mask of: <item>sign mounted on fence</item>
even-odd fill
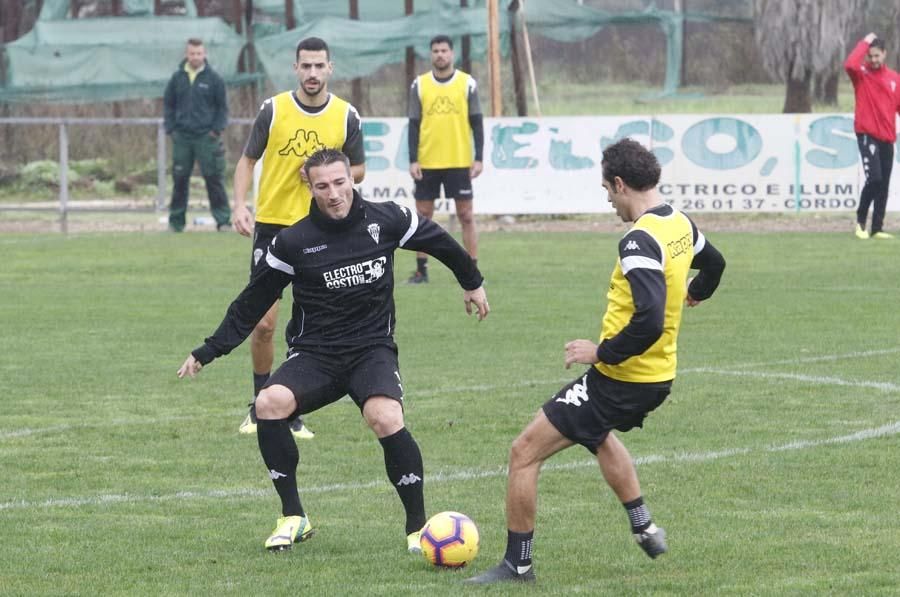
[[[612,212],[600,183],[602,149],[621,138],[630,136],[654,150],[663,168],[659,191],[665,199],[684,211],[727,212],[855,211],[863,181],[852,115],[805,114],[801,115],[686,115],[630,117],[485,118],[484,172],[474,183],[478,214],[551,214]],[[395,201],[413,207],[412,181],[408,171],[407,120],[402,118],[364,119],[363,126],[367,157],[367,173],[359,188],[367,199]],[[897,183],[887,205],[889,211],[900,211]],[[435,211],[452,213],[453,201],[438,201]]]

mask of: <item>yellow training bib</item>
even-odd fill
[[[644,214],[636,221],[632,230],[643,230],[656,240],[662,252],[662,269],[665,279],[666,295],[663,334],[646,352],[627,359],[618,365],[611,365],[600,362],[595,365],[596,369],[608,377],[624,382],[651,383],[671,380],[675,377],[677,340],[686,292],[686,281],[694,255],[693,230],[687,216],[674,209],[669,216],[661,216],[651,213]],[[601,327],[600,340],[611,338],[619,333],[630,321],[635,309],[630,284],[623,273],[621,258],[614,268],[607,297],[608,305]]]
[[[305,112],[296,102],[292,92],[285,92],[267,100],[272,102],[273,112],[267,145],[262,157],[262,169],[256,206],[256,222],[289,226],[308,215],[312,198],[310,189],[300,176],[300,170],[308,157],[317,151],[326,148],[342,149],[349,133],[346,129],[350,104],[334,95],[330,95],[327,105],[318,113]]]
[[[473,161],[473,145],[471,129],[469,121],[469,90],[476,85],[474,79],[464,71],[456,70],[450,80],[442,83],[436,80],[430,71],[418,77],[417,86],[422,110],[418,154],[419,165],[424,169],[467,168],[471,166]]]

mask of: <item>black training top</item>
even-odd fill
[[[415,212],[392,202],[366,202],[355,190],[353,203],[347,218],[333,220],[322,214],[313,200],[310,216],[280,231],[269,246],[264,265],[230,306],[224,319],[214,334],[191,354],[204,365],[234,349],[246,338],[289,283],[293,284],[293,313],[285,335],[291,351],[304,350],[325,354],[337,354],[349,349],[373,345],[395,346],[393,336],[395,324],[393,253],[398,248],[428,253],[450,267],[463,289],[472,290],[482,286],[483,278],[466,251],[444,230],[429,219],[419,218]]]

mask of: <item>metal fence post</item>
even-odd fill
[[[163,122],[161,120],[157,126],[157,183],[158,187],[157,192],[157,211],[161,211],[165,209],[166,183],[166,135]]]
[[[66,125],[63,121],[59,126],[59,192],[60,228],[62,233],[67,233],[67,212],[69,195],[68,180],[67,171],[68,173],[68,138]]]

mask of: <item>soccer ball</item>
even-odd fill
[[[457,512],[448,511],[437,514],[430,518],[421,532],[420,543],[423,555],[428,562],[438,567],[456,568],[464,566],[476,557],[479,547],[479,535],[478,530],[473,521],[465,515]]]

